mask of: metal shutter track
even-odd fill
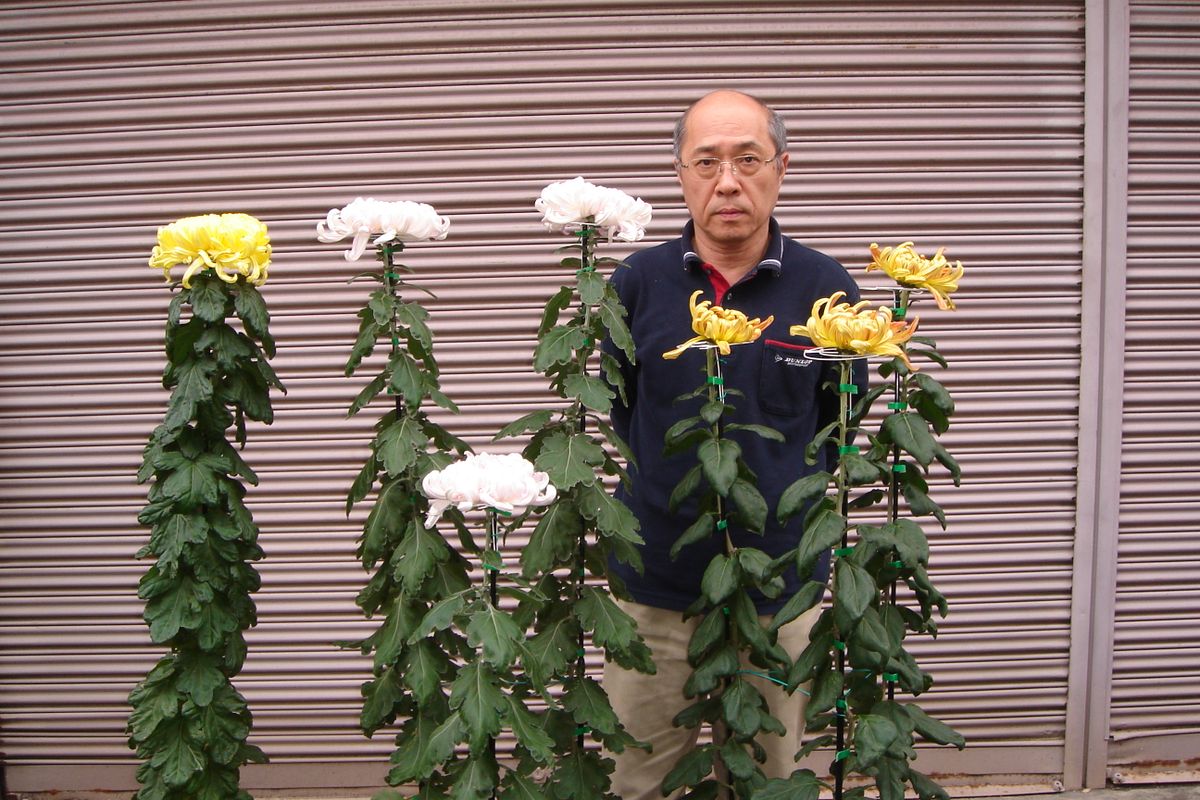
[[[1200,280],[1191,269],[1196,222],[1200,214],[1200,110],[1195,89],[1200,81],[1200,3],[1130,3],[1129,178],[1126,345],[1119,532],[1108,759],[1110,776],[1129,783],[1168,778],[1174,773],[1194,776],[1200,744],[1200,705],[1194,692],[1195,664],[1200,657],[1200,543],[1196,536],[1200,493],[1200,356],[1192,307],[1200,300]]]

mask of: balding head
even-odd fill
[[[674,127],[673,150],[675,159],[680,160],[687,131],[687,122],[693,110],[705,104],[749,101],[761,109],[766,120],[769,134],[776,153],[784,153],[787,147],[787,132],[785,123],[777,113],[758,98],[739,91],[722,89],[711,92],[692,103],[678,119]]]

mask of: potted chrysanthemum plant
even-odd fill
[[[690,501],[697,508],[697,517],[672,546],[672,558],[686,547],[716,537],[721,545],[701,576],[701,597],[685,612],[688,617],[700,617],[688,644],[688,660],[693,669],[683,691],[694,703],[675,717],[675,725],[693,728],[709,723],[719,735],[681,757],[663,781],[663,793],[688,788],[688,797],[712,798],[728,785],[735,798],[779,797],[760,765],[763,758],[762,736],[785,733],[785,723],[774,716],[757,683],[761,678],[781,685],[791,661],[777,641],[778,626],[763,626],[753,597],[779,598],[785,587],[782,561],[732,535],[731,523],[744,532],[762,533],[766,527],[769,505],[757,488],[754,473],[744,461],[737,436],[756,436],[783,443],[783,434],[765,425],[737,423],[736,399],[745,395],[726,381],[722,364],[738,357],[737,346],[755,341],[774,319],[748,319],[743,312],[697,301],[699,290],[689,299],[694,337],[662,355],[672,360],[697,347],[704,352],[704,382],[693,392],[676,400],[695,412],[678,421],[666,432],[664,455],[694,452],[697,460],[671,493],[670,505],[673,510]],[[819,786],[812,772],[796,772],[789,787]]]
[[[919,354],[945,366],[931,339],[914,337],[918,320],[904,321],[912,294],[928,289],[946,309],[963,269],[942,259],[922,260],[907,244],[881,251],[873,244],[874,264],[897,280],[892,306],[871,307],[868,300],[850,306],[838,294],[816,301],[808,322],[790,332],[813,343],[805,356],[839,363],[839,417],[812,440],[808,455],[823,447],[835,446],[840,456],[834,473],[818,472],[796,482],[782,497],[776,512],[783,520],[806,508],[805,535],[796,554],[796,569],[806,575],[817,555],[832,547],[831,601],[814,626],[809,645],[794,662],[788,674],[790,689],[811,683],[811,695],[806,710],[806,731],[818,734],[807,742],[800,756],[832,745],[835,800],[866,797],[866,784],[847,788],[845,778],[855,773],[870,779],[882,800],[902,800],[909,785],[922,800],[946,800],[947,795],[935,781],[912,766],[917,739],[963,747],[963,737],[910,701],[896,700],[897,687],[914,696],[929,690],[932,680],[903,645],[909,633],[936,633],[935,612],[945,615],[948,605],[928,576],[929,543],[924,531],[912,517],[933,514],[945,525],[943,511],[929,498],[925,474],[935,460],[944,466],[957,484],[960,467],[935,437],[946,430],[954,407],[944,386],[915,369],[909,357]],[[894,379],[856,399],[857,388],[850,380],[850,362],[870,357],[881,358],[880,375]],[[860,430],[872,404],[891,388],[893,397],[876,433]],[[887,499],[884,521],[851,522],[851,512],[861,513]],[[907,584],[915,608],[897,594],[897,583]],[[899,494],[908,500],[908,515],[900,512]],[[869,446],[854,444],[857,435],[866,435]],[[902,260],[905,271],[891,268]]]
[[[371,576],[355,600],[368,618],[383,616],[378,628],[366,639],[345,644],[373,655],[373,678],[364,684],[360,725],[367,736],[401,719],[389,782],[396,785],[420,778],[424,760],[410,761],[411,742],[426,745],[432,720],[444,718],[446,701],[440,685],[454,661],[471,653],[465,642],[451,634],[413,637],[418,626],[432,607],[470,586],[470,562],[432,527],[429,502],[420,489],[424,478],[470,448],[428,415],[429,403],[456,412],[455,404],[441,391],[428,312],[417,300],[404,296],[407,289],[422,289],[403,279],[413,271],[395,259],[406,243],[445,239],[450,222],[425,203],[358,198],[342,208],[330,210],[325,220],[317,225],[318,240],[325,242],[353,239],[345,260],[356,261],[372,243],[379,267],[360,275],[376,284],[359,313],[359,331],[344,370],[353,377],[381,344],[388,351],[377,372],[352,401],[348,415],[356,415],[386,392],[392,401],[377,421],[368,458],[349,490],[346,512],[375,492],[374,502],[366,518],[356,554]],[[466,551],[477,551],[458,511],[453,512]]]
[[[520,612],[533,624],[526,668],[536,684],[556,689],[544,721],[557,756],[547,782],[556,797],[589,798],[606,796],[614,763],[592,744],[597,743],[613,753],[639,744],[623,730],[600,683],[587,674],[585,657],[588,640],[621,667],[652,673],[654,667],[635,622],[612,600],[612,593],[624,593],[608,568],[610,556],[640,566],[638,524],[632,513],[606,489],[603,476],[628,479],[618,457],[631,458],[628,448],[605,419],[618,392],[625,392],[617,360],[599,348],[606,339],[633,361],[635,355],[623,305],[601,270],[624,267],[620,260],[596,255],[597,245],[604,240],[639,241],[651,217],[651,206],[622,192],[577,179],[546,185],[535,205],[548,229],[577,239],[563,249],[562,267],[574,274],[574,281],[562,286],[546,303],[533,356],[533,368],[548,378],[551,390],[563,404],[530,413],[499,431],[497,439],[529,434],[523,454],[549,475],[558,495],[541,516],[521,554],[522,573],[541,601],[525,603]]]
[[[257,484],[257,476],[230,441],[245,447],[248,421],[270,424],[273,415],[269,389],[284,389],[268,362],[275,352],[267,307],[258,289],[266,280],[272,251],[265,224],[247,214],[210,214],[183,218],[159,229],[149,266],[160,269],[175,292],[167,309],[164,387],[171,392],[163,422],[151,433],[138,476],[139,483],[152,481],[139,522],[151,529],[149,542],[137,555],[155,559],[138,586],[152,642],[170,648],[130,695],[129,742],[143,761],[137,772],[141,800],[188,800],[199,797],[250,798],[239,786],[240,766],[267,760],[261,749],[247,742],[252,720],[246,701],[232,683],[246,657],[245,631],[257,621],[251,594],[259,588],[259,576],[252,563],[262,557],[255,524],[245,502],[245,483]],[[170,270],[180,264],[187,266],[181,281],[174,283]]]

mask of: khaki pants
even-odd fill
[[[653,655],[658,674],[647,676],[606,661],[602,680],[618,717],[632,736],[653,746],[651,753],[628,747],[623,754],[610,754],[616,761],[612,792],[625,800],[660,800],[662,782],[681,756],[696,746],[699,730],[673,727],[672,718],[695,701],[684,697],[683,686],[693,670],[686,661],[687,644],[702,616],[683,621],[681,612],[618,601],[622,609],[632,616]],[[762,734],[756,738],[769,754],[763,769],[768,778],[787,778],[796,767],[793,755],[800,749],[807,693],[798,690],[789,697],[782,687],[766,679],[750,676],[769,703],[771,713],[787,727],[787,735]],[[778,641],[793,659],[808,645],[810,631],[821,611],[819,605],[780,629]],[[743,668],[761,673],[760,669],[744,662]]]

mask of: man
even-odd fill
[[[776,317],[756,343],[734,347],[723,368],[725,384],[746,394],[732,399],[735,422],[769,425],[786,436],[786,444],[734,433],[770,507],[768,528],[762,536],[729,526],[735,545],[761,548],[774,556],[793,548],[801,535],[802,514],[783,527],[773,519],[782,490],[804,474],[832,467],[828,451],[815,467],[804,464],[804,448],[818,430],[836,417],[838,397],[823,385],[834,373],[828,363],[803,358],[809,342],[789,336],[789,326],[806,322],[814,301],[840,290],[857,301],[857,287],[841,264],[782,235],[773,213],[789,161],[784,122],[758,99],[735,91],[716,91],[695,102],[675,125],[675,169],[691,219],[679,239],[634,254],[612,279],[627,310],[638,357],[634,366],[623,362],[628,404],[613,408],[613,426],[633,449],[632,488],[617,493],[640,520],[645,571],[641,576],[622,564],[614,565],[636,602],[624,604],[651,648],[659,672],[652,677],[606,665],[604,682],[618,715],[631,734],[653,745],[652,753],[630,748],[618,756],[613,791],[627,800],[661,798],[660,783],[682,755],[695,745],[695,731],[672,726],[672,718],[691,703],[681,691],[691,671],[686,659],[687,643],[698,619],[682,620],[681,612],[700,595],[700,576],[724,543],[717,538],[686,547],[675,561],[668,556],[672,544],[696,517],[695,505],[669,513],[669,494],[695,460],[694,453],[664,458],[663,437],[669,426],[695,409],[672,401],[700,385],[705,355],[694,348],[672,362],[661,355],[691,336],[688,297],[697,289],[716,305],[741,310],[751,317]],[[758,737],[768,752],[767,777],[788,777],[803,730],[804,693],[789,696],[765,679],[759,687],[789,734]],[[780,629],[779,640],[793,658],[805,647],[818,607]],[[757,598],[758,612],[768,619],[803,582],[791,573],[786,592],[777,599]],[[824,582],[829,570],[826,554],[812,578]],[[865,384],[865,367],[859,366],[855,380]]]

